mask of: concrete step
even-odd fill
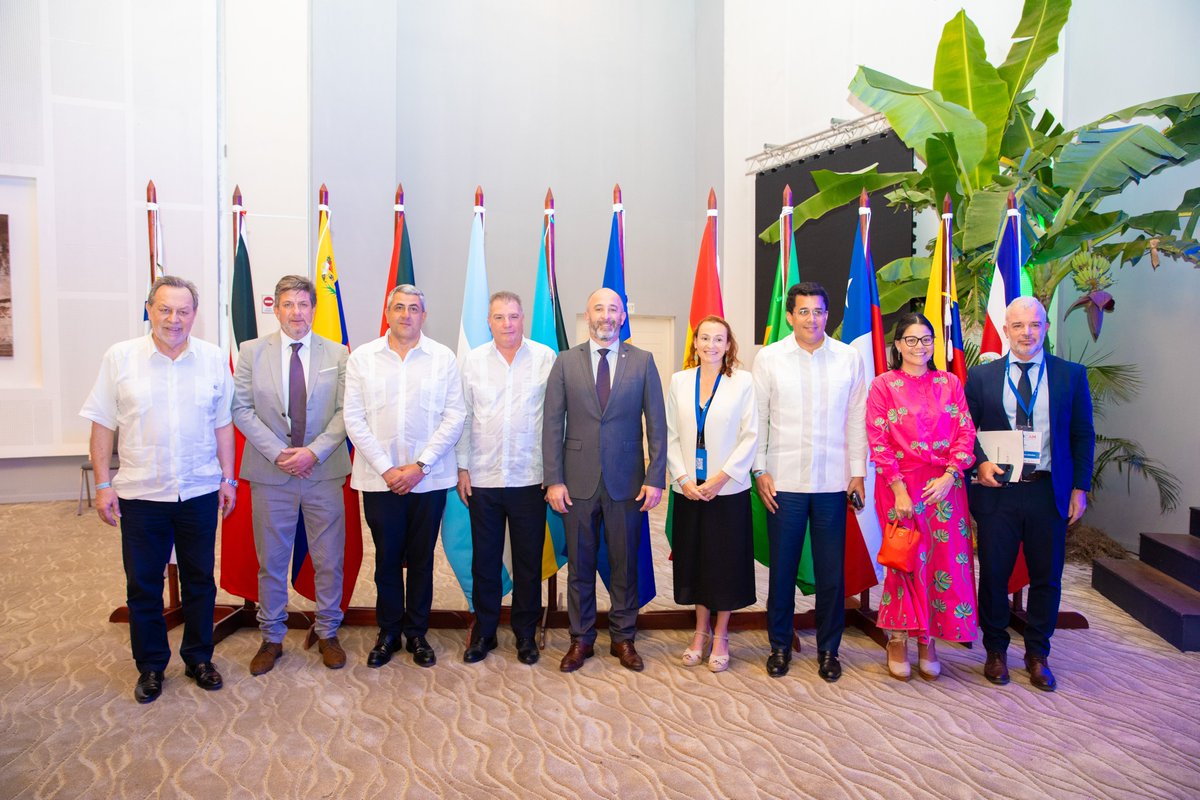
[[[1186,534],[1141,533],[1140,560],[1144,563],[1187,585],[1193,589],[1200,590],[1200,537]]]
[[[1151,630],[1182,651],[1200,651],[1200,592],[1138,560],[1128,559],[1099,558],[1093,561],[1092,587]]]

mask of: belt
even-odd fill
[[[1047,470],[1036,470],[1028,475],[1020,478],[1018,482],[1023,483],[1030,483],[1050,478],[1051,472]]]

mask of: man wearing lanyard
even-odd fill
[[[1019,297],[1007,307],[1004,329],[1011,350],[1007,357],[970,369],[964,393],[977,431],[1021,430],[1025,463],[1004,466],[991,462],[977,441],[978,482],[969,487],[970,508],[977,522],[980,571],[979,613],[986,653],[985,678],[999,686],[1009,682],[1007,663],[1009,608],[1006,586],[1022,544],[1030,577],[1025,634],[1025,662],[1033,687],[1052,692],[1057,684],[1048,664],[1049,645],[1058,617],[1067,526],[1080,518],[1086,509],[1094,458],[1094,435],[1091,398],[1084,366],[1044,353],[1043,346],[1048,327],[1046,312],[1036,297]],[[1008,467],[1020,476],[1011,482],[1005,477]]]
[[[156,279],[146,302],[151,334],[113,345],[104,356],[97,380],[79,415],[91,420],[90,456],[95,469],[97,513],[107,525],[120,525],[132,651],[140,675],[133,694],[139,703],[150,703],[159,697],[171,651],[163,614],[164,572],[174,546],[178,559],[184,626],[180,655],[185,664],[185,674],[204,690],[220,690],[223,679],[213,663],[214,551],[218,511],[227,516],[235,505],[237,481],[234,477],[234,434],[230,408],[233,384],[224,353],[217,346],[191,337],[199,299],[194,284],[173,275]],[[119,431],[119,470],[110,480],[109,467],[115,432]]]
[[[757,491],[767,511],[770,560],[767,612],[771,653],[765,665],[769,676],[782,678],[789,670],[793,638],[796,580],[807,529],[811,531],[816,591],[818,675],[827,682],[839,680],[842,670],[837,653],[844,627],[844,553],[848,492],[863,497],[867,455],[865,416],[867,385],[862,360],[852,347],[825,336],[829,297],[820,285],[804,281],[788,289],[787,318],[794,334],[765,347],[757,354],[752,367],[762,428],[753,473]]]
[[[457,494],[469,511],[472,535],[472,601],[478,619],[462,660],[471,664],[482,660],[499,644],[496,637],[502,596],[501,573],[506,524],[509,531],[513,582],[511,620],[519,661],[532,666],[540,657],[534,636],[541,609],[541,569],[546,530],[546,506],[542,487],[542,411],[547,378],[558,353],[524,337],[524,313],[519,295],[503,290],[490,297],[488,323],[493,340],[472,350],[463,361],[462,374],[466,419],[456,450],[458,469]]]

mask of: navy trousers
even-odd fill
[[[399,495],[389,491],[362,491],[364,515],[368,523],[375,546],[375,580],[377,591],[377,621],[381,632],[409,636],[423,636],[427,633],[433,592],[434,551],[445,506],[447,489]],[[407,588],[405,584],[405,565],[407,565]]]
[[[990,652],[1005,652],[1010,642],[1009,632],[1010,610],[1007,587],[1019,547],[1023,544],[1030,581],[1026,606],[1027,622],[1024,637],[1027,654],[1048,656],[1059,611],[1067,522],[1058,512],[1051,479],[1047,478],[1035,482],[1006,484],[1002,489],[976,489],[995,493],[996,505],[990,513],[976,513],[980,572],[979,595],[979,614],[985,649]]]
[[[216,587],[213,576],[215,563],[215,536],[218,512],[218,492],[213,492],[185,501],[167,502],[119,499],[122,555],[126,579],[132,654],[139,672],[165,670],[171,655],[163,611],[164,574],[173,545],[177,556],[184,627],[180,656],[185,664],[192,665],[211,661],[213,652],[213,628]]]
[[[791,648],[794,626],[796,580],[807,528],[812,534],[812,553],[816,587],[817,649],[837,654],[844,627],[845,586],[844,571],[845,533],[847,506],[845,492],[817,493],[777,492],[775,499],[779,506],[775,514],[767,513],[770,566],[767,611],[769,640],[773,649]]]
[[[477,616],[477,636],[494,636],[498,626],[502,595],[501,574],[506,525],[508,529],[512,561],[512,601],[510,623],[517,638],[533,638],[541,612],[541,568],[546,529],[546,501],[540,484],[522,487],[473,487],[468,507],[471,524],[473,552],[472,567],[472,600]]]

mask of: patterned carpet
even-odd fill
[[[1179,653],[1091,590],[1088,567],[1068,567],[1064,607],[1084,612],[1093,628],[1058,633],[1052,659],[1061,687],[1053,696],[1033,691],[1021,670],[1004,689],[983,682],[980,648],[942,647],[944,678],[934,683],[889,680],[880,648],[859,632],[848,631],[841,651],[846,674],[835,686],[817,678],[811,631],[789,677],[773,681],[764,674],[765,632],[734,634],[732,669],[721,676],[677,664],[689,637],[685,631],[646,631],[637,641],[648,667],[641,675],[619,669],[602,632],[595,657],[573,676],[557,672],[568,634],[552,630],[542,662],[532,669],[516,662],[510,633],[501,631],[501,648],[479,665],[462,664],[463,630],[430,632],[441,662],[434,669],[419,669],[403,653],[382,670],[364,667],[374,631],[351,627],[342,633],[351,663],[339,673],[322,669],[316,651],[302,651],[303,632],[288,633],[285,656],[272,674],[253,679],[245,668],[258,645],[257,631],[245,629],[219,644],[216,656],[226,687],[209,695],[184,678],[178,658],[168,667],[164,697],[144,708],[135,703],[127,627],[106,622],[109,611],[124,602],[118,533],[66,502],[0,506],[0,617],[6,654],[0,664],[0,798],[329,798],[542,797],[699,798],[808,797],[831,798],[1194,798],[1200,796],[1200,655]],[[465,606],[445,562],[439,560],[435,607]],[[654,607],[668,607],[671,571],[656,515],[660,595]],[[372,604],[370,541],[354,604]],[[759,570],[759,601],[765,600],[765,570]],[[1014,644],[1009,664],[1019,664],[1022,650]]]

